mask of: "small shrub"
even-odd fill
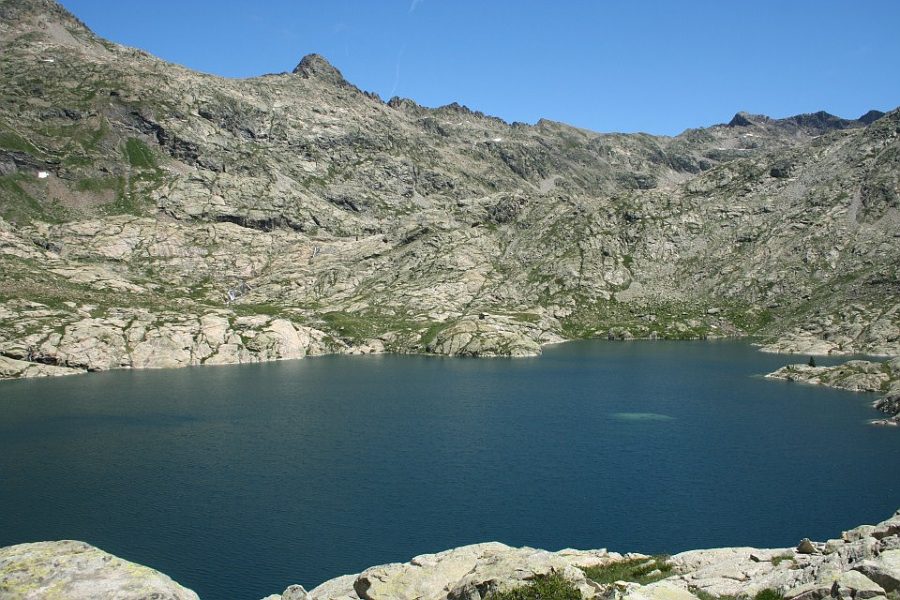
[[[597,583],[604,584],[612,583],[616,581],[627,581],[634,582],[644,585],[664,579],[672,574],[672,565],[668,563],[668,556],[658,555],[646,559],[642,558],[624,560],[601,566],[584,569],[585,576]]]
[[[808,363],[808,366],[811,367],[816,367],[816,363],[814,357],[810,356]]]
[[[773,566],[778,566],[782,562],[787,560],[794,562],[794,557],[790,554],[783,554],[781,555],[777,555],[772,557],[771,562]]]
[[[486,595],[486,600],[583,600],[580,591],[564,578],[555,574],[545,577],[540,577],[521,587],[504,592],[493,592]]]
[[[754,600],[783,600],[783,595],[773,589],[769,588],[760,591],[754,596]]]

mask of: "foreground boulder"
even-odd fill
[[[22,544],[0,549],[0,598],[7,600],[35,600],[47,598],[57,598],[69,600],[135,600],[151,598],[158,600],[199,600],[197,595],[156,570],[121,559],[83,542],[75,541],[59,541]]]

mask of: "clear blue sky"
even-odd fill
[[[609,1],[455,0],[154,0],[61,0],[64,5],[105,38],[144,49],[163,58],[202,71],[236,78],[291,70],[305,53],[322,53],[349,81],[386,99],[397,94],[431,107],[456,102],[511,121],[533,122],[543,117],[599,131],[641,131],[673,135],[685,129],[726,121],[739,109],[779,117],[822,110],[853,119],[871,108],[887,110],[900,106],[900,0]]]

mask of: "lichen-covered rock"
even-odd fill
[[[0,596],[6,600],[42,600],[52,598],[71,600],[145,600],[149,598],[160,600],[199,600],[195,593],[179,585],[164,574],[147,567],[126,561],[82,542],[74,541],[32,543],[0,548]]]
[[[801,572],[796,569],[795,553],[793,549],[759,549],[738,547],[704,550],[696,550],[677,554],[671,558],[680,582],[688,589],[694,589],[718,596],[735,596],[743,593],[753,595],[765,589],[785,589],[799,584],[802,580]]]
[[[407,563],[374,567],[361,573],[354,582],[354,591],[362,600],[416,600],[422,598],[437,600],[484,600],[492,591],[504,591],[521,586],[534,578],[556,574],[561,575],[578,587],[585,598],[594,598],[595,588],[589,584],[580,570],[572,565],[563,555],[527,548],[512,548],[499,543],[494,542],[458,548],[435,554],[417,556]]]

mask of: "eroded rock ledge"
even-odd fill
[[[872,403],[874,407],[887,415],[885,419],[872,420],[873,424],[900,426],[900,357],[883,362],[875,362],[863,360],[852,360],[835,366],[821,367],[804,364],[794,364],[783,367],[767,375],[770,378],[820,385],[852,391],[881,393],[883,395]]]
[[[889,519],[877,525],[862,525],[824,542],[801,541],[796,548],[764,549],[741,547],[688,551],[663,559],[667,566],[662,579],[645,585],[630,581],[598,582],[605,570],[624,561],[639,562],[651,558],[641,554],[620,554],[603,549],[582,551],[570,549],[553,552],[529,548],[514,548],[493,541],[415,557],[409,562],[374,566],[359,574],[336,577],[307,592],[300,584],[263,600],[489,600],[493,594],[519,588],[544,577],[557,576],[569,582],[584,599],[625,600],[689,600],[744,597],[749,598],[766,589],[786,600],[856,599],[895,600],[900,597],[900,509]],[[21,600],[51,597],[69,599],[128,599],[193,600],[198,596],[157,571],[125,561],[79,541],[60,541],[16,545],[0,549],[0,597]]]

